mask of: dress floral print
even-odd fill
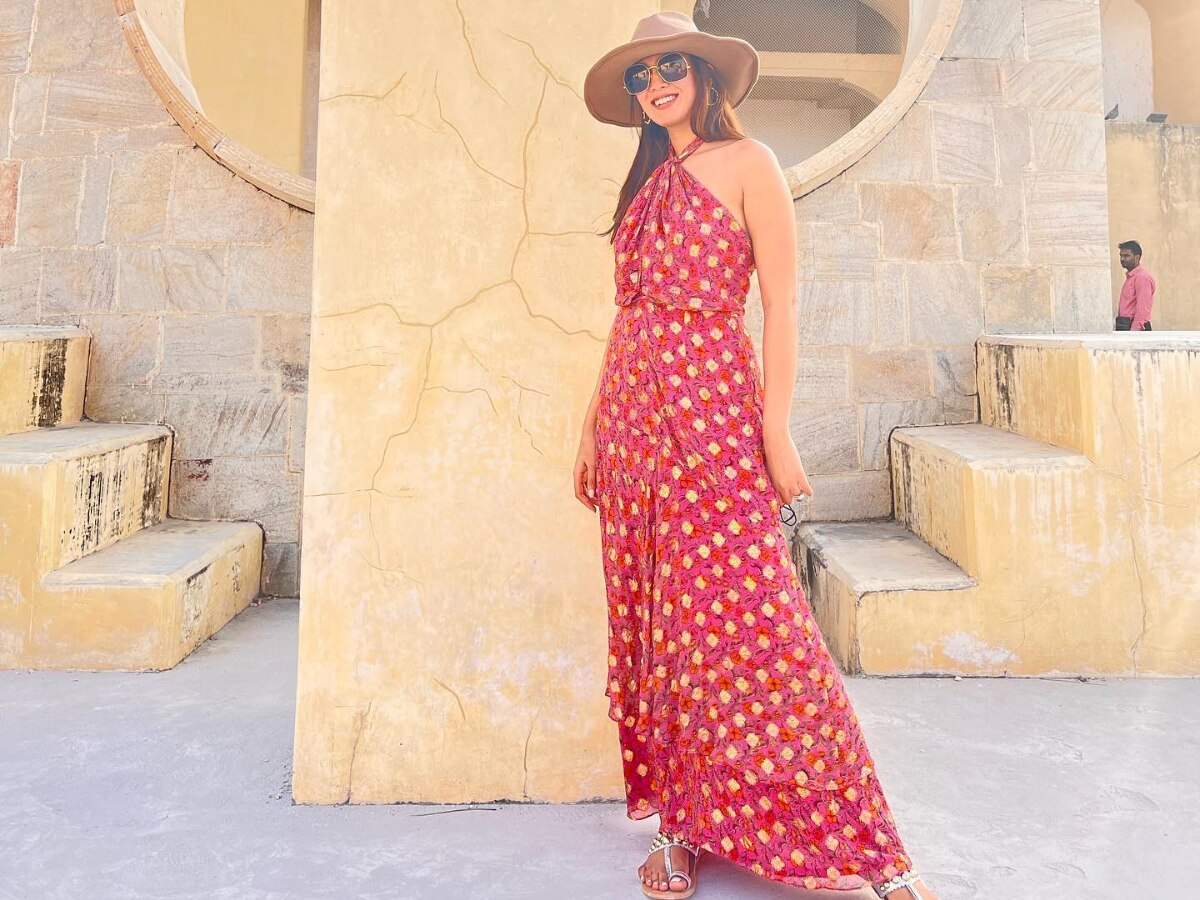
[[[672,150],[631,202],[615,238],[617,313],[604,366],[596,423],[597,483],[609,619],[608,714],[618,725],[629,816],[636,820],[660,812],[665,830],[776,881],[814,889],[854,889],[886,880],[910,867],[843,683],[808,607],[779,522],[779,503],[768,480],[762,445],[762,376],[744,320],[744,302],[755,263],[750,238],[739,222],[681,163],[702,142],[699,138],[678,155]]]

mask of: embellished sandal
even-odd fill
[[[888,881],[880,884],[874,885],[873,888],[879,898],[883,898],[898,890],[907,889],[914,900],[927,900],[926,895],[917,889],[916,884],[922,879],[916,873],[908,871],[894,877]]]
[[[695,890],[694,873],[700,850],[698,846],[680,838],[673,838],[662,831],[658,831],[650,846],[649,853],[661,850],[663,854],[664,865],[667,875],[668,890],[660,890],[651,888],[642,883],[642,890],[645,895],[656,900],[682,900],[692,896]],[[670,852],[671,846],[681,846],[691,854],[691,858],[688,872],[674,870]],[[685,880],[685,889],[681,891],[670,890],[670,883],[675,877]]]

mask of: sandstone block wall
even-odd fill
[[[254,519],[265,527],[264,590],[281,595],[296,595],[312,253],[312,216],[254,188],[198,150],[157,99],[129,52],[111,0],[5,0],[0,6],[0,323],[80,324],[94,335],[85,414],[95,420],[169,423],[178,431],[169,503],[172,517]]]
[[[1109,246],[1099,7],[1095,0],[965,0],[953,37],[924,92],[896,129],[858,164],[796,203],[799,232],[799,363],[792,427],[816,493],[802,514],[809,519],[858,519],[889,515],[892,503],[886,451],[888,433],[896,425],[970,422],[977,419],[973,341],[982,333],[1095,331],[1110,328]]]

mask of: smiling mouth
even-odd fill
[[[669,105],[678,97],[678,93],[661,96],[652,101],[652,105],[657,109],[662,109]]]

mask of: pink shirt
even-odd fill
[[[1143,330],[1143,324],[1150,320],[1156,285],[1155,281],[1146,269],[1139,265],[1126,273],[1126,279],[1121,292],[1118,310],[1119,316],[1129,316],[1133,319],[1131,330],[1138,331]]]

